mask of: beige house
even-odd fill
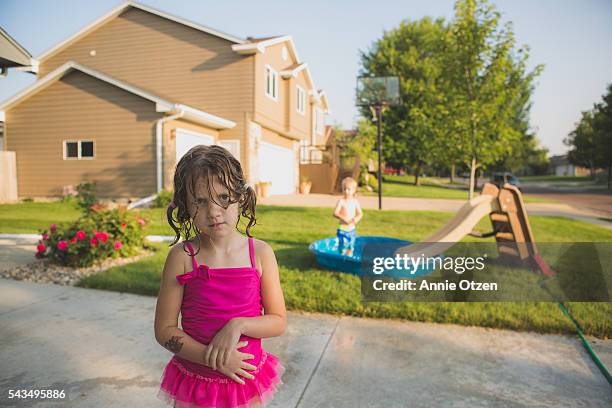
[[[177,161],[191,147],[198,144],[219,144],[229,149],[241,162],[250,183],[271,182],[270,192],[274,194],[295,193],[299,180],[299,143],[318,144],[317,140],[324,137],[324,117],[328,110],[327,97],[315,85],[307,63],[300,60],[291,36],[241,39],[134,2],[128,1],[38,57],[38,81],[0,105],[0,121],[4,122],[4,150],[16,152],[18,191],[19,197],[60,196],[64,185],[75,185],[84,181],[97,181],[99,194],[104,197],[145,197],[172,186],[173,171]]]

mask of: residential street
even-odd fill
[[[548,183],[526,183],[522,185],[523,191],[532,196],[556,201],[565,203],[575,208],[595,213],[608,218],[612,217],[612,193],[605,190],[599,190],[580,188],[571,184],[559,186]]]

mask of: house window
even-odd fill
[[[320,108],[316,107],[314,110],[315,116],[314,120],[315,122],[315,130],[316,134],[321,135],[325,134],[324,133],[324,117],[323,112]]]
[[[305,115],[306,109],[306,95],[305,91],[302,87],[298,86],[297,87],[297,112],[303,115]]]
[[[278,100],[278,73],[267,64],[265,68],[266,78],[266,88],[265,92],[267,96],[274,100]]]
[[[63,142],[63,160],[76,159],[76,160],[83,159],[94,159],[94,141],[90,140],[68,140]]]

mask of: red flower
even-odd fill
[[[122,223],[121,226],[121,228],[126,228],[126,223]]]
[[[140,218],[139,217],[138,222],[141,226],[143,226],[147,223],[146,222],[144,219]]]
[[[90,241],[90,245],[94,247],[98,246],[97,245],[97,240],[96,238],[92,238]]]
[[[42,235],[42,239],[44,240],[48,240],[48,235],[47,233],[43,233]]]
[[[64,251],[66,250],[68,245],[66,241],[64,240],[60,240],[57,245],[57,248],[62,251]]]
[[[72,240],[71,238],[70,242],[69,240],[70,244],[75,244],[76,240],[74,237]]]
[[[50,228],[51,233],[55,233],[57,228],[56,224],[52,224],[51,223]]]
[[[40,253],[44,252],[46,250],[46,246],[43,244],[41,243],[37,245],[37,251]]]
[[[76,239],[80,240],[84,240],[86,237],[86,235],[84,231],[81,230],[76,233]]]
[[[108,238],[108,234],[105,232],[98,232],[100,233],[96,233],[95,236],[96,239],[101,241],[105,243],[107,242]]]
[[[120,250],[122,246],[122,243],[118,240],[116,240],[114,244],[114,249],[116,250]]]

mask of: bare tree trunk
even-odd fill
[[[420,178],[419,180],[421,166],[422,164],[421,160],[417,160],[417,164],[415,174],[415,186],[420,186]]]
[[[456,165],[453,163],[452,165],[451,163],[450,176],[450,182],[451,184],[454,183],[455,173],[456,169]]]
[[[476,165],[476,160],[474,156],[471,161],[470,168],[470,174],[469,189],[469,193],[468,200],[472,200],[474,196]]]

